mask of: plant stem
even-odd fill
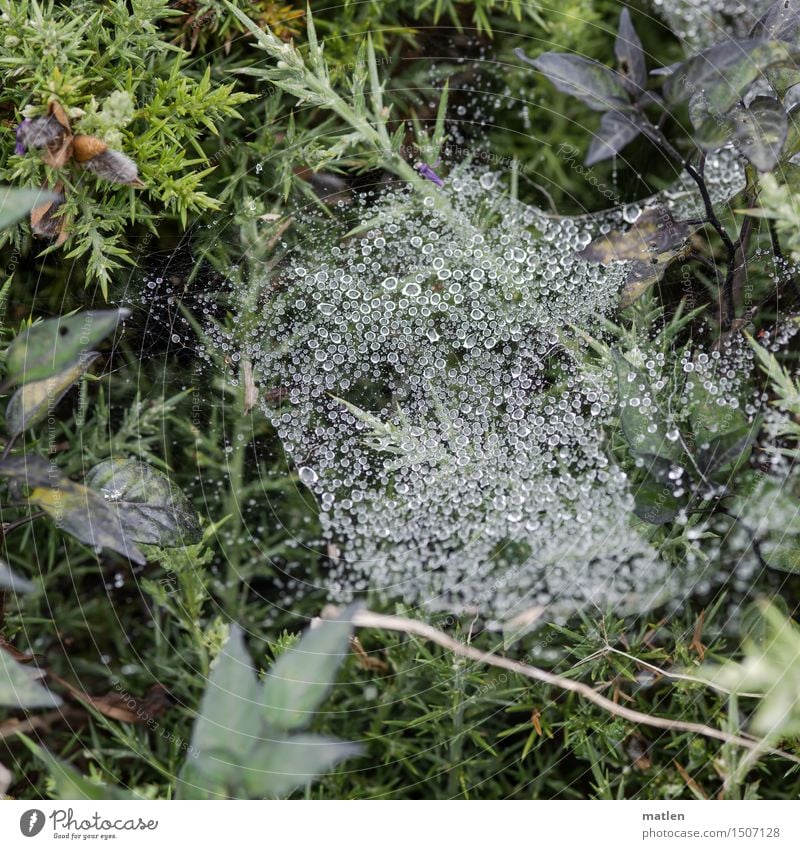
[[[697,185],[703,202],[707,221],[716,231],[724,245],[727,253],[726,274],[723,286],[723,297],[725,305],[721,322],[724,329],[729,329],[735,317],[735,309],[733,291],[736,246],[715,212],[704,176],[704,156],[698,170],[680,154],[666,138],[661,130],[657,127],[640,111],[642,130],[647,137],[680,165]]]

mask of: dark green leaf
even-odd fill
[[[608,111],[601,118],[599,129],[592,139],[584,164],[589,167],[614,156],[639,135],[640,129],[634,117],[615,111]]]
[[[615,43],[615,52],[618,62],[619,71],[622,78],[623,84],[630,93],[638,95],[642,89],[646,88],[647,80],[647,73],[644,53],[641,42],[632,22],[629,10],[623,7],[620,17],[618,32]]]
[[[649,477],[641,483],[635,485],[633,490],[635,502],[634,509],[635,515],[644,521],[656,525],[665,524],[673,520],[686,501],[675,496],[672,488]]]
[[[137,563],[144,564],[146,559],[126,533],[115,510],[96,492],[63,476],[56,467],[38,456],[19,456],[6,458],[0,465],[0,475],[11,480],[17,488],[29,489],[28,501],[47,513],[56,523],[58,527],[96,550],[107,549],[117,551]]]
[[[75,363],[83,356],[87,356],[93,347],[114,330],[118,322],[129,315],[129,311],[125,309],[100,311],[87,311],[70,316],[51,319],[35,324],[21,333],[13,340],[6,353],[6,383],[23,383],[47,378]]]
[[[11,436],[16,436],[40,422],[60,401],[74,383],[80,378],[99,355],[95,352],[90,352],[78,362],[50,377],[26,383],[17,390],[10,400],[6,410],[6,429]]]
[[[174,547],[198,543],[202,535],[196,514],[184,495],[165,474],[140,461],[119,459],[102,462],[93,468],[88,474],[85,481],[88,486],[101,493],[111,509],[118,514],[118,520],[128,539],[137,542],[166,547]]]
[[[36,206],[55,201],[59,196],[46,190],[13,188],[6,186],[0,186],[0,230],[7,228],[32,211]]]
[[[282,654],[264,680],[262,698],[268,720],[274,727],[286,730],[293,730],[307,725],[313,717],[314,712],[326,695],[333,683],[339,666],[349,652],[349,643],[352,627],[347,619],[322,621],[318,626],[306,631],[299,643]]]
[[[766,39],[786,41],[795,43],[800,35],[800,2],[796,0],[775,0],[757,22],[751,32],[751,36]]]
[[[614,352],[614,361],[616,366],[620,409],[619,413],[622,432],[633,453],[637,455],[652,455],[668,460],[677,458],[680,453],[676,444],[667,439],[664,426],[660,420],[650,386],[646,378],[623,356],[618,352]]]
[[[759,172],[772,171],[778,164],[788,132],[788,118],[785,109],[777,99],[763,96],[755,98],[749,107],[738,107],[731,112],[730,119],[734,138],[743,154]]]
[[[750,456],[753,443],[760,429],[760,423],[756,422],[725,433],[697,446],[697,452],[696,461],[699,469],[705,476],[716,479],[724,483],[746,464]]]
[[[20,663],[13,659],[9,653],[0,648],[0,705],[9,706],[15,708],[27,708],[54,707],[61,704],[61,699],[41,685],[38,680],[45,674],[34,666]]]
[[[630,100],[622,82],[622,77],[610,69],[594,61],[573,54],[546,52],[534,59],[529,58],[521,49],[516,49],[516,56],[531,65],[545,75],[560,91],[578,98],[593,110],[604,112],[611,109],[617,110],[630,108]]]
[[[704,98],[707,111],[712,115],[722,119],[751,86],[769,67],[784,64],[792,64],[794,57],[787,44],[779,41],[765,41],[758,39],[731,39],[703,51],[677,68],[667,79],[664,85],[664,92],[668,102],[675,104],[682,102],[697,94]]]

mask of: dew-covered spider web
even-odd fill
[[[586,367],[585,334],[602,343],[607,338],[605,319],[616,313],[625,265],[595,266],[575,256],[595,235],[636,219],[645,204],[578,218],[554,218],[510,199],[490,171],[461,166],[451,171],[439,206],[398,188],[364,202],[360,232],[346,237],[325,223],[280,265],[264,273],[256,302],[251,299],[232,333],[211,333],[241,373],[252,366],[260,407],[275,428],[303,483],[317,498],[323,543],[331,554],[325,587],[334,601],[368,592],[431,608],[484,610],[501,619],[535,605],[621,604],[645,607],[671,594],[671,575],[633,516],[630,480],[612,458],[607,435],[617,416],[616,376],[609,366]],[[741,168],[732,156],[709,161],[706,176],[717,200],[729,198],[741,183]],[[656,201],[670,205],[676,215],[696,215],[697,196],[682,183]]]

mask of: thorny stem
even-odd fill
[[[355,627],[384,629],[414,635],[432,642],[460,656],[496,667],[568,692],[573,692],[611,714],[634,723],[666,730],[700,735],[761,753],[770,753],[800,765],[800,758],[787,752],[768,745],[765,740],[748,735],[744,736],[731,733],[703,724],[650,715],[616,703],[586,684],[491,652],[482,651],[458,641],[426,623],[396,616],[380,614],[367,610],[358,610],[352,614],[352,623]]]

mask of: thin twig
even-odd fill
[[[585,684],[518,661],[489,652],[484,652],[456,640],[428,624],[402,617],[381,614],[366,610],[359,610],[352,615],[352,624],[357,627],[382,629],[414,635],[430,641],[466,658],[510,671],[524,677],[577,694],[611,714],[635,723],[665,730],[695,734],[752,750],[760,750],[800,764],[800,758],[782,750],[766,746],[764,740],[751,736],[739,736],[703,724],[669,719],[644,713],[615,703]]]

